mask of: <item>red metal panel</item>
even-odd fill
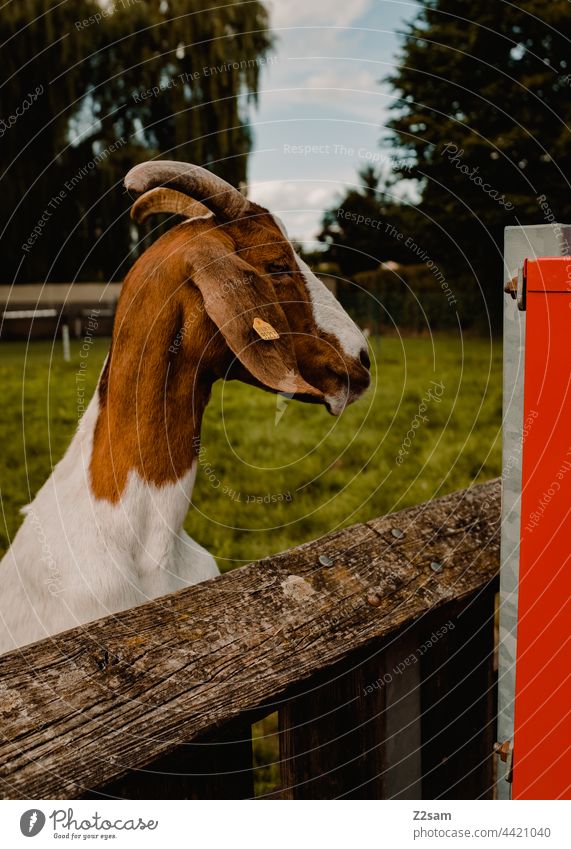
[[[545,257],[534,261],[526,260],[525,267],[525,272],[527,280],[527,292],[539,291],[546,292],[561,292],[571,295],[571,256]]]
[[[526,341],[524,395],[524,428],[517,645],[513,797],[520,799],[542,799],[571,798],[571,653],[570,649],[571,529],[571,293],[568,274],[571,258],[561,257],[527,261]]]

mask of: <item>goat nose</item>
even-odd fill
[[[367,369],[366,371],[361,371],[359,375],[351,377],[350,384],[353,389],[358,391],[360,390],[364,391],[370,386],[371,382],[371,377],[370,373]]]
[[[364,368],[370,371],[371,364],[370,357],[367,349],[363,348],[360,352],[359,359]]]
[[[361,365],[356,365],[350,369],[348,374],[351,391],[363,391],[368,388],[371,382],[371,377],[369,369],[370,363],[368,357],[365,353],[368,362],[367,366],[360,356]]]

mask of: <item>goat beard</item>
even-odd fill
[[[236,357],[222,377],[226,380],[237,380],[241,382],[255,387],[273,395],[287,395],[287,397],[304,403],[317,404],[324,404],[324,398],[302,393],[284,393],[279,390],[269,387],[252,375]]]

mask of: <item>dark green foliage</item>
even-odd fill
[[[471,326],[473,317],[473,304],[468,301],[466,294],[451,286],[438,266],[427,267],[424,263],[377,269],[356,275],[355,279],[356,287],[351,288],[351,294],[341,298],[350,300],[349,308],[361,326],[369,328],[371,332],[384,332],[405,328],[420,333]]]
[[[389,258],[396,260],[405,260],[405,254],[386,231],[394,221],[399,211],[383,175],[370,166],[367,166],[359,172],[361,187],[350,189],[337,206],[325,212],[323,220],[323,228],[318,240],[325,242],[327,246],[326,257],[328,262],[333,263],[344,276],[350,277],[357,273],[376,268],[381,260]]]
[[[246,179],[247,158],[251,144],[247,110],[255,100],[260,69],[270,46],[266,11],[262,3],[237,0],[221,5],[211,0],[116,0],[113,13],[100,18],[103,6],[95,0],[64,0],[63,4],[42,0],[14,0],[3,8],[0,24],[4,85],[0,90],[0,143],[4,197],[0,219],[4,282],[34,280],[119,279],[127,262],[131,236],[127,210],[130,203],[120,186],[124,174],[134,163],[160,154],[205,165],[236,185]],[[25,113],[21,105],[39,89]],[[27,250],[21,247],[32,236]]]
[[[389,80],[397,97],[383,143],[395,152],[394,179],[415,179],[420,198],[418,205],[388,210],[399,231],[411,236],[473,307],[472,321],[498,328],[501,322],[503,233],[505,226],[571,221],[571,194],[568,177],[571,164],[571,59],[568,48],[571,35],[571,8],[567,0],[525,0],[516,4],[495,0],[420,0],[420,11],[404,34],[397,68]],[[375,232],[364,230],[360,249],[382,260],[416,261],[400,255],[400,245],[380,243]],[[329,255],[337,258],[342,248],[329,247]]]
[[[537,199],[543,194],[555,219],[570,220],[571,200],[567,176],[571,162],[571,62],[569,55],[571,12],[566,0],[526,0],[516,4],[491,0],[422,0],[420,14],[406,32],[398,69],[390,79],[400,98],[394,107],[391,142],[415,166],[404,174],[421,180],[422,194],[417,225],[429,252],[468,287],[480,283],[495,325],[500,318],[503,230],[506,225],[545,223],[549,214]]]

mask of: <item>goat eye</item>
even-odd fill
[[[268,272],[272,274],[280,274],[285,273],[289,271],[289,266],[278,262],[270,263],[267,268]]]

